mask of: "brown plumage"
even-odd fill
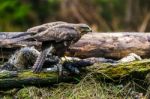
[[[72,44],[73,44],[79,40],[83,34],[86,34],[87,32],[91,32],[91,28],[88,25],[84,24],[75,24],[63,22],[55,22],[47,24],[46,24],[39,26],[37,26],[27,30],[28,33],[30,33],[30,35],[28,35],[21,37],[9,40],[8,40],[7,44],[11,44],[15,43],[19,41],[28,40],[34,40],[42,42],[42,49],[41,53],[38,57],[33,67],[34,71],[35,72],[39,72],[42,68],[42,66],[46,57],[46,55],[50,52],[51,52],[55,49],[55,54],[60,57],[61,56],[63,55],[65,50]]]
[[[42,68],[43,63],[47,54],[51,51],[52,51],[53,47],[55,50],[55,54],[60,57],[64,54],[65,50],[72,44],[76,42],[80,39],[82,35],[86,33],[91,31],[91,29],[85,24],[73,24],[63,23],[65,24],[60,24],[47,29],[47,30],[44,31],[33,36],[33,38],[39,41],[43,42],[42,47],[42,51],[38,58],[37,59],[33,67],[35,72],[37,72],[41,70]],[[50,46],[50,50],[49,48]]]
[[[58,21],[57,22],[53,22],[47,23],[33,27],[28,29],[27,32],[32,33],[39,33],[46,30],[46,29],[51,28],[54,26],[67,23],[68,22]]]
[[[11,37],[7,36],[9,37],[5,37],[5,39],[0,39],[0,46],[3,46],[13,44],[18,42],[21,41],[28,39],[31,39],[33,35],[37,35],[37,34],[42,32],[48,29],[49,28],[53,28],[51,27],[56,26],[61,24],[65,24],[67,22],[57,21],[59,22],[54,22],[48,23],[33,27],[27,30],[27,32],[18,33],[13,36],[13,34]]]

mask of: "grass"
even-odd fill
[[[150,99],[150,88],[147,83],[146,80],[140,80],[140,76],[138,80],[134,78],[138,78],[138,77],[132,78],[135,76],[132,76],[126,80],[121,81],[123,82],[119,82],[115,83],[110,81],[109,82],[104,79],[98,79],[98,77],[103,76],[107,76],[104,78],[108,78],[113,81],[112,77],[111,79],[112,74],[116,74],[121,75],[120,73],[125,73],[121,70],[133,70],[138,68],[138,70],[143,70],[143,68],[148,68],[149,70],[149,61],[140,61],[142,62],[138,62],[131,64],[131,67],[127,63],[124,67],[124,65],[121,65],[119,66],[124,68],[122,69],[117,69],[114,73],[110,73],[114,71],[115,70],[107,65],[102,66],[94,65],[93,66],[88,68],[88,70],[90,70],[93,72],[86,72],[82,75],[85,76],[80,80],[76,79],[78,80],[78,84],[77,82],[67,83],[61,82],[63,83],[56,84],[52,86],[53,85],[50,85],[44,88],[45,87],[33,87],[35,86],[26,87],[19,89],[15,89],[7,91],[0,92],[0,99],[10,99],[14,98],[21,99],[67,99]],[[99,69],[102,68],[104,68],[111,69],[107,72],[102,72],[103,69]],[[138,74],[142,74],[142,72],[140,71],[141,72],[138,71]],[[132,67],[133,69],[125,69],[129,67],[130,68]],[[31,75],[29,74],[28,73],[23,76]],[[137,73],[135,74],[138,76],[137,74]],[[96,71],[96,75],[95,73]]]
[[[40,88],[32,86],[33,87],[26,87],[21,89],[17,89],[12,91],[6,92],[5,90],[5,94],[1,95],[0,99],[1,98],[7,99],[11,99],[12,97],[20,99],[32,99],[30,98],[37,99],[134,99],[137,97],[139,97],[139,99],[146,99],[146,95],[148,97],[150,89],[150,87],[148,90],[147,87],[141,85],[133,80],[128,81],[125,83],[117,84],[111,83],[107,83],[104,81],[98,81],[94,78],[93,74],[89,73],[78,83],[60,83],[56,85],[47,87],[45,88]]]

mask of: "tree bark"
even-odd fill
[[[66,53],[66,55],[70,56],[74,56],[82,58],[95,57],[102,57],[116,59],[120,59],[125,56],[126,56],[130,53],[135,53],[143,58],[145,58],[150,57],[150,33],[146,33],[138,32],[140,33],[128,32],[123,32],[117,33],[113,32],[115,33],[93,33],[84,35],[78,42],[70,47]],[[0,54],[1,58],[5,57],[6,58],[14,52],[13,49],[19,49],[20,47],[28,45],[29,46],[37,46],[40,50],[41,42],[32,41],[34,42],[26,41],[21,41],[23,42],[19,42],[16,44],[2,46],[1,49]],[[0,34],[0,38],[2,38],[1,36]]]
[[[30,70],[14,72],[6,71],[0,72],[0,89],[3,90],[16,87],[21,87],[33,85],[39,86],[55,84],[59,82],[64,81],[66,82],[75,80],[78,76],[78,81],[83,77],[84,77],[85,74],[90,73],[94,74],[96,78],[102,80],[102,79],[109,80],[116,82],[118,82],[127,78],[131,78],[130,77],[138,79],[145,79],[145,77],[150,70],[150,60],[148,59],[149,60],[136,61],[124,64],[125,63],[115,65],[108,63],[97,63],[87,68],[86,72],[81,72],[81,74],[77,76],[67,76],[59,77],[57,72],[41,72],[37,74],[34,73]]]
[[[74,56],[82,58],[93,57],[102,57],[116,59],[120,59],[126,56],[130,53],[134,53],[144,58],[150,57],[150,33],[135,33],[131,32],[127,33],[124,32],[120,33],[93,33],[84,35],[78,42],[71,46],[67,52],[65,53],[68,54],[70,56]]]

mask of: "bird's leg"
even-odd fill
[[[62,56],[59,60],[58,64],[56,65],[58,69],[59,75],[60,76],[64,75],[63,74],[63,64],[67,59],[65,55],[63,58]]]
[[[62,71],[63,73],[63,68],[61,59],[59,59],[59,63],[57,64],[59,75],[60,76],[64,75],[63,74]]]
[[[44,49],[40,54],[36,60],[36,61],[33,66],[33,72],[37,72],[36,73],[41,71],[42,70],[42,66],[46,58],[47,54],[52,52],[54,48],[52,45],[49,47]]]

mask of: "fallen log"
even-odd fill
[[[0,74],[0,89],[3,90],[5,89],[17,87],[21,87],[33,85],[39,85],[37,86],[48,85],[55,84],[62,81],[71,81],[76,79],[76,77],[81,77],[87,73],[91,73],[94,74],[97,79],[103,79],[107,80],[108,79],[115,82],[118,82],[122,80],[125,80],[125,78],[130,77],[138,79],[145,79],[145,77],[150,70],[150,59],[145,60],[137,61],[136,61],[128,63],[122,63],[115,65],[108,63],[97,63],[87,68],[85,73],[85,69],[80,75],[76,76],[69,76],[59,77],[57,72],[43,72],[36,74],[34,73],[30,70],[15,72],[1,71]],[[80,80],[79,78],[78,81]]]
[[[103,57],[108,58],[119,59],[129,54],[130,53],[134,53],[142,57],[143,58],[150,57],[150,33],[140,33],[128,32],[130,33],[125,32],[119,33],[93,33],[84,35],[76,44],[72,45],[66,54],[70,56],[81,57],[79,58],[96,57]]]
[[[20,42],[19,42],[15,44],[10,45],[6,45],[2,47],[1,46],[0,55],[0,59],[8,59],[14,52],[15,54],[15,51],[19,50],[23,47],[32,46],[34,46],[36,49],[41,50],[41,47],[42,43],[41,42],[33,41],[22,41]]]
[[[18,50],[22,47],[30,46],[34,46],[38,49],[40,49],[40,47],[42,43],[42,42],[35,41],[31,41],[27,40],[29,41],[24,41],[18,42],[14,44],[4,45],[0,44],[0,49],[1,47],[0,54],[0,59],[4,59],[2,58],[6,59],[11,55],[17,50]],[[0,32],[0,42],[4,42],[5,39],[18,39],[18,38],[27,36],[32,34],[33,33],[25,32]]]
[[[125,32],[122,32],[118,33],[93,33],[84,35],[78,42],[70,47],[66,53],[66,55],[70,56],[81,57],[79,58],[96,57],[103,57],[107,58],[120,59],[130,53],[135,53],[143,58],[145,58],[150,57],[150,33],[145,33]],[[23,41],[21,42],[16,43],[18,44],[6,45],[2,46],[1,49],[0,56],[2,56],[6,58],[13,53],[11,52],[13,51],[7,51],[15,48],[17,49],[26,45],[31,46],[35,46],[39,48],[40,50],[41,42],[32,41]],[[12,35],[8,37],[10,38],[13,37],[17,37],[21,35],[25,35],[21,33],[19,34],[15,34],[15,36]],[[3,33],[3,36],[7,34],[5,33]],[[1,36],[2,34],[0,35],[0,39],[2,38]]]

